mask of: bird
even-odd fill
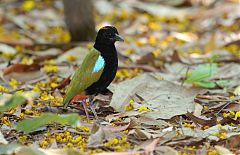
[[[118,67],[118,60],[117,51],[115,45],[115,41],[124,41],[122,37],[119,34],[117,30],[114,26],[103,26],[98,32],[93,47],[84,59],[82,63],[75,72],[70,83],[66,89],[65,95],[63,101],[63,108],[67,108],[69,104],[74,98],[76,95],[79,100],[79,98],[84,100],[88,98],[88,96],[96,95],[99,93],[106,91],[106,89],[115,78]],[[85,103],[83,101],[83,106],[87,117],[89,117],[87,112]],[[94,114],[95,116],[95,111]]]

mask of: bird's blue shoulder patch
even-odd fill
[[[94,66],[92,71],[93,73],[97,72],[103,68],[105,64],[105,60],[104,59],[100,54]]]

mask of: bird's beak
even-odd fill
[[[119,41],[124,42],[124,40],[120,35],[116,34],[115,33],[115,38],[114,36],[115,41]]]

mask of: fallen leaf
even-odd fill
[[[221,146],[214,146],[217,151],[219,154],[220,155],[234,155],[234,153],[233,153],[229,150],[228,149]]]
[[[193,111],[194,105],[194,101],[195,95],[200,92],[200,89],[187,88],[179,86],[167,81],[161,80],[156,79],[153,75],[148,73],[149,74],[143,74],[137,77],[130,80],[126,80],[118,84],[115,89],[110,105],[117,111],[124,111],[124,108],[128,103],[131,97],[137,94],[137,96],[141,97],[145,103],[141,105],[148,107],[153,112],[149,112],[142,114],[144,116],[156,119],[160,118],[165,119],[169,119],[173,117],[173,116],[185,114],[189,111]]]
[[[22,147],[17,149],[16,151],[16,155],[48,155],[46,154],[41,150],[38,148],[31,147],[25,146]]]
[[[130,117],[139,115],[140,113],[136,111],[126,111],[128,112],[124,112],[110,115],[106,116],[106,118],[104,118],[110,122],[113,122],[111,121],[116,120],[120,118]]]
[[[156,147],[155,151],[157,154],[166,155],[178,155],[179,154],[178,151],[173,148],[172,148],[168,146],[159,146],[157,147]]]
[[[51,48],[43,51],[36,51],[31,54],[38,56],[39,57],[45,57],[49,56],[50,57],[58,56],[63,52],[59,49],[55,48]]]
[[[217,141],[221,140],[216,136],[216,133],[219,133],[220,130],[225,130],[227,132],[231,132],[231,131],[236,129],[236,127],[234,127],[227,125],[222,126],[220,125],[217,125],[213,126],[209,128],[204,130],[206,132],[211,135],[207,137],[209,138],[208,139]],[[238,133],[234,132],[236,133],[233,133],[229,135],[227,134],[225,138],[227,139],[228,138],[234,135],[238,135]]]
[[[1,146],[3,144],[8,144],[8,142],[4,137],[2,133],[0,131],[0,142]]]
[[[199,118],[193,115],[192,113],[188,112],[187,111],[186,116],[193,121],[196,125],[209,126],[213,126],[217,124],[217,118],[216,117],[206,120],[208,119],[205,119]]]
[[[20,131],[25,131],[23,132],[28,133],[44,125],[52,123],[68,124],[72,126],[76,126],[79,125],[80,122],[78,121],[80,120],[78,114],[73,113],[71,114],[62,115],[47,113],[45,113],[40,116],[30,119],[28,119],[21,121],[16,124],[15,128]]]
[[[146,125],[148,125],[157,126],[161,128],[164,127],[173,126],[171,124],[166,122],[167,121],[162,120],[158,120],[154,119],[141,116],[139,117],[138,117],[136,121],[139,123]]]
[[[14,79],[20,82],[22,82],[33,83],[43,79],[44,78],[46,78],[46,74],[44,73],[40,70],[40,66],[36,64],[29,65],[21,64],[14,64],[10,66],[3,70],[2,75],[1,74],[2,79],[6,82],[8,82],[12,79]]]
[[[132,155],[144,153],[141,151],[130,151],[128,152],[106,152],[94,154],[97,155]]]
[[[236,95],[240,96],[240,86],[236,87],[233,93]]]
[[[195,128],[195,129],[183,127],[176,130],[182,134],[182,135],[187,136],[199,138],[206,138],[211,135],[209,134],[211,133],[206,132],[206,131]]]
[[[0,154],[8,155],[9,154],[14,154],[16,149],[20,148],[22,146],[20,144],[12,143],[8,144],[1,144],[0,147]]]
[[[86,155],[86,154],[78,149],[72,148],[66,148],[62,149],[39,149],[47,155]]]
[[[18,73],[25,72],[35,71],[40,69],[40,66],[37,64],[28,65],[24,64],[14,64],[10,66],[5,69],[4,68],[3,75],[11,74],[10,73],[14,72]]]
[[[0,112],[3,112],[8,110],[12,108],[14,108],[27,102],[26,98],[20,95],[16,94],[14,94],[11,98],[4,103],[0,105]]]
[[[156,15],[161,16],[175,16],[173,17],[183,16],[194,12],[194,9],[190,8],[175,8],[170,6],[166,6],[154,3],[147,3],[138,1],[134,1],[128,4],[131,5],[135,8],[137,8],[144,11],[148,12],[148,13],[153,15],[156,16]]]
[[[82,47],[76,47],[74,48],[73,48],[67,51],[63,54],[59,56],[56,60],[57,63],[65,62],[69,62],[68,58],[72,56],[76,57],[75,58],[75,60],[71,62],[74,64],[80,65],[85,57],[87,55],[90,50]]]
[[[201,114],[201,113],[203,109],[203,106],[197,103],[195,103],[195,106],[194,110],[193,115],[197,117],[202,115]]]
[[[0,43],[0,52],[11,54],[15,54],[16,52],[15,48],[12,47],[8,45]]]
[[[112,131],[105,128],[105,130],[103,127],[99,126],[98,127],[97,129],[93,129],[97,131],[93,133],[92,133],[89,138],[88,141],[87,139],[89,145],[98,145],[102,144],[107,140],[109,140],[117,137],[121,137],[122,135],[121,133],[117,132],[112,132]]]
[[[214,76],[210,78],[213,79],[225,79],[234,78],[230,80],[237,79],[239,79],[240,77],[240,64],[234,63],[229,63],[231,64],[227,64],[219,68],[217,72],[213,75]]]
[[[218,145],[222,145],[228,148],[239,148],[240,146],[240,140],[239,142],[240,135],[234,135],[230,137],[219,142]]]
[[[157,145],[160,140],[160,138],[156,138],[158,139],[151,140],[153,141],[151,142],[143,148],[146,154],[148,154],[153,153],[153,152],[155,149]]]

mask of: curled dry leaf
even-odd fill
[[[186,116],[193,121],[196,125],[209,126],[213,126],[217,124],[217,118],[215,117],[208,120],[200,118],[197,117],[192,114],[193,113],[188,112],[187,111]]]
[[[13,72],[19,73],[24,72],[29,72],[39,70],[41,67],[37,64],[28,65],[24,64],[14,64],[10,66],[3,70],[3,75],[5,75],[9,74]]]

